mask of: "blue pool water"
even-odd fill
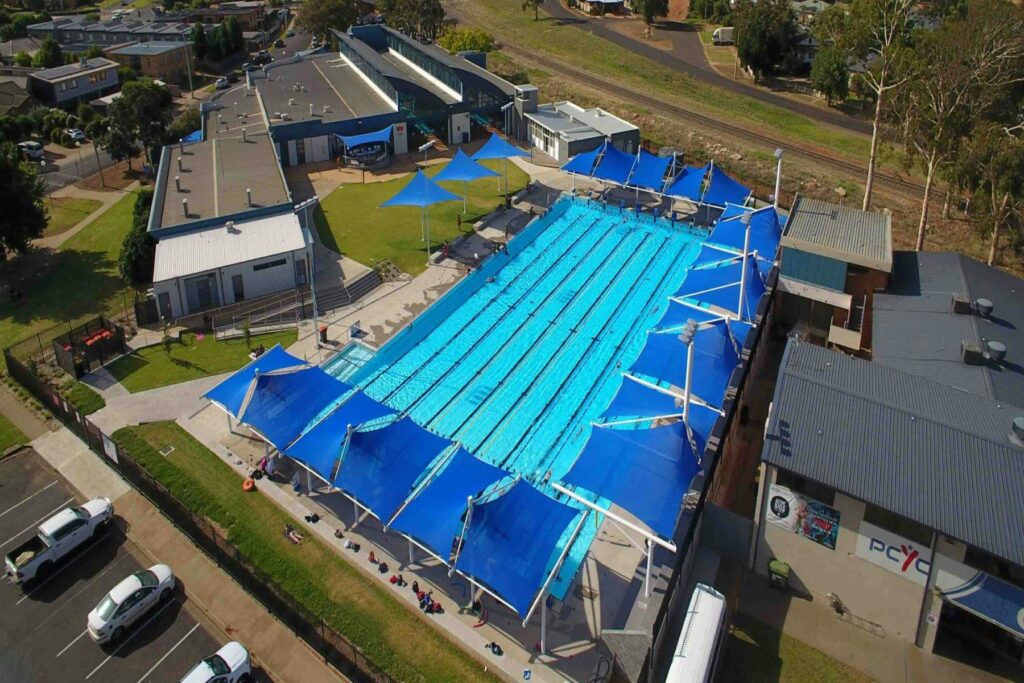
[[[331,357],[324,366],[324,370],[336,378],[343,381],[348,382],[354,374],[364,366],[374,357],[375,351],[359,342],[352,341]]]
[[[590,424],[608,404],[621,382],[621,372],[641,352],[646,332],[667,308],[667,298],[684,281],[686,267],[696,258],[705,232],[581,199],[564,198],[512,242],[509,255],[498,254],[454,288],[348,378],[370,396],[408,415],[434,432],[459,442],[478,457],[517,473],[553,495],[546,481],[557,480],[567,471],[587,439]],[[587,524],[569,555],[551,594],[561,599],[596,533],[596,524]]]

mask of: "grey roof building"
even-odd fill
[[[1024,566],[1024,443],[1013,435],[1013,418],[1024,417],[1024,408],[981,397],[926,378],[791,339],[784,354],[767,426],[762,460],[902,516]]]
[[[607,140],[618,149],[627,153],[635,153],[639,147],[640,136],[638,127],[602,109],[595,107],[586,109],[568,101],[524,106],[523,115],[526,120],[528,137],[533,144],[560,163],[564,163],[577,154],[597,148]],[[535,98],[535,89],[529,93]]]
[[[993,400],[1024,406],[1024,281],[961,254],[917,252],[896,252],[892,284],[882,293],[876,294],[874,300],[873,362],[932,379]],[[974,342],[984,352],[992,341],[1005,347],[1005,357],[1000,363],[984,358],[980,364],[968,364],[963,361],[962,346],[964,341]],[[984,315],[975,302],[987,299],[992,305],[991,313]],[[961,297],[965,302],[955,311],[953,297]]]
[[[888,214],[867,212],[814,199],[798,196],[794,203],[782,242],[783,246],[811,252],[825,257],[870,269],[891,272],[892,264],[891,218]]]
[[[117,71],[118,63],[105,58],[92,58],[30,74],[28,83],[29,91],[40,100],[50,105],[61,105],[94,98],[118,90],[119,86]]]

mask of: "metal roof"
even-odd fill
[[[793,206],[781,243],[783,247],[793,247],[867,268],[888,272],[892,271],[891,215],[863,211],[805,197],[798,196]]]
[[[93,72],[111,68],[115,69],[119,66],[117,62],[103,58],[90,58],[90,59],[32,73],[31,77],[50,82],[63,80],[67,78],[79,76]]]
[[[277,122],[281,120],[278,114],[286,112],[292,122],[317,119],[328,122],[379,115],[393,112],[394,108],[371,88],[351,64],[340,58],[337,53],[315,55],[268,65],[265,70],[253,71],[253,82],[263,100],[269,118]],[[313,113],[308,112],[310,103],[314,106]]]
[[[1011,561],[1024,566],[1024,449],[1011,440],[1012,419],[1024,415],[1024,409],[983,398],[918,376],[791,339],[784,354],[768,422],[762,460],[918,522]]]
[[[1024,281],[966,256],[952,253],[895,252],[893,279],[888,289],[874,295],[872,345],[874,362],[933,379],[993,399],[1024,406]],[[975,341],[984,348],[987,341],[999,341],[1007,346],[1006,358],[999,364],[967,365],[960,359],[961,343],[965,340]],[[994,305],[992,316],[985,318],[975,313],[957,314],[952,309],[952,295],[962,295],[973,301],[979,298],[989,299]]]
[[[112,54],[129,55],[157,55],[185,49],[186,43],[181,42],[159,41],[152,41],[145,43],[138,43],[121,48],[112,51]]]
[[[222,267],[304,249],[305,239],[297,216],[290,211],[285,213],[234,224],[230,229],[225,225],[162,238],[157,244],[153,280],[159,282],[206,272]]]
[[[553,107],[562,114],[590,127],[606,136],[627,132],[638,131],[638,127],[600,108],[596,107],[585,109],[571,102],[566,101],[554,103]]]

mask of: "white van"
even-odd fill
[[[711,587],[698,583],[695,587],[667,677],[665,683],[701,683],[713,680],[727,633],[727,608],[724,595]]]
[[[734,27],[721,27],[713,31],[712,38],[713,44],[717,46],[734,44]]]

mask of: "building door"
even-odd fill
[[[305,146],[305,139],[295,140],[296,150],[296,163],[300,165],[306,163]]]
[[[188,310],[189,314],[219,304],[219,299],[215,277],[211,274],[189,279],[185,281],[185,288]]]
[[[244,301],[245,297],[244,292],[244,286],[243,277],[240,273],[232,276],[232,285],[234,296],[234,301],[239,302]]]
[[[171,306],[170,294],[167,292],[160,292],[158,299],[159,317],[164,320],[170,320],[173,316],[173,312]]]
[[[306,267],[306,259],[296,259],[295,264],[295,276],[297,285],[301,286],[306,285],[308,281]]]

